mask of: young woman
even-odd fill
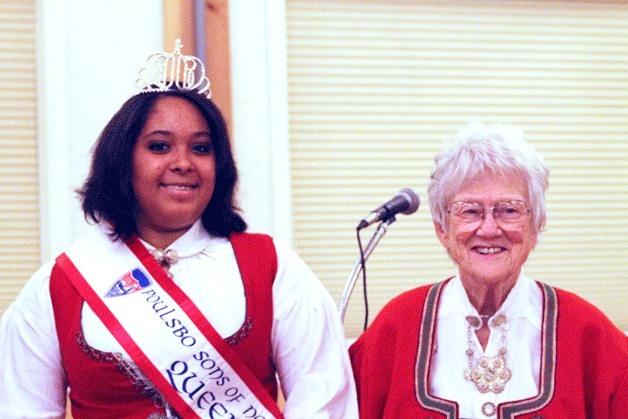
[[[115,417],[149,418],[168,417],[274,418],[357,417],[357,402],[343,329],[333,300],[303,261],[285,245],[265,235],[245,233],[246,224],[237,211],[234,200],[237,172],[223,118],[203,87],[209,84],[203,74],[191,80],[186,72],[182,80],[149,79],[140,92],[128,100],[106,126],[95,146],[90,174],[80,192],[84,213],[96,226],[58,258],[37,271],[1,320],[0,331],[0,402],[2,413],[11,417],[65,417],[67,392],[74,418]],[[159,77],[188,65],[197,58],[180,55],[180,44],[173,54],[159,54],[164,71],[152,72]],[[286,400],[282,413],[276,404],[279,388]]]

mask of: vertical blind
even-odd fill
[[[3,0],[0,4],[0,168],[0,262],[0,316],[15,298],[25,282],[40,265],[38,159],[37,133],[36,54],[36,0]]]
[[[628,219],[628,5],[624,2],[535,1],[287,0],[289,124],[295,247],[338,301],[359,254],[355,229],[360,219],[403,187],[415,187],[423,201],[416,215],[399,215],[368,260],[366,273],[371,321],[382,305],[404,290],[449,277],[457,271],[435,236],[425,195],[434,155],[469,121],[512,123],[523,128],[529,141],[539,150],[551,168],[547,227],[523,269],[530,277],[575,292],[602,309],[621,328],[628,331],[628,280]],[[344,323],[349,338],[361,333],[364,317],[361,282],[357,282]],[[363,246],[374,232],[374,227],[361,233]]]

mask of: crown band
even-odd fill
[[[175,42],[175,47],[174,52],[170,54],[163,52],[154,53],[149,56],[143,68],[139,71],[136,86],[140,93],[151,92],[163,92],[168,91],[174,88],[181,90],[196,91],[200,94],[205,94],[207,98],[211,98],[210,82],[206,74],[205,68],[202,62],[196,56],[181,55],[182,42],[178,38]]]

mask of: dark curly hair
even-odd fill
[[[104,128],[93,149],[90,173],[82,187],[77,192],[81,201],[86,220],[97,223],[106,222],[112,225],[114,239],[127,239],[138,232],[135,216],[138,205],[132,184],[132,159],[134,147],[153,107],[160,98],[170,96],[179,97],[190,102],[198,108],[208,123],[216,161],[216,174],[215,187],[210,201],[201,216],[202,222],[207,231],[215,236],[226,237],[231,233],[245,231],[247,227],[246,223],[238,213],[239,209],[235,204],[235,191],[238,175],[225,123],[219,110],[212,101],[205,96],[194,91],[173,89],[163,92],[150,92],[140,93],[127,100]]]

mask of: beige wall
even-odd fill
[[[166,50],[177,38],[181,39],[184,45],[183,52],[187,54],[198,55],[199,43],[203,43],[202,49],[205,53],[204,61],[211,84],[212,92],[212,99],[217,105],[225,118],[230,131],[232,126],[231,95],[230,45],[229,34],[229,1],[223,0],[205,2],[202,11],[198,10],[195,0],[188,0],[174,1],[164,0],[164,25]],[[200,18],[205,31],[202,35],[205,39],[197,39],[198,30],[196,22]],[[195,13],[203,13],[198,18]]]
[[[40,265],[40,246],[39,233],[40,221],[38,141],[38,117],[36,57],[36,1],[6,0],[0,6],[0,36],[3,46],[0,50],[0,77],[3,81],[0,85],[0,185],[0,316],[13,300],[25,282]]]

